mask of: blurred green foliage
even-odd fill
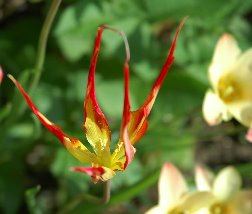
[[[156,203],[156,188],[149,188],[156,185],[160,167],[164,161],[171,161],[184,169],[191,180],[195,162],[201,162],[215,168],[223,165],[232,164],[238,166],[247,183],[251,185],[251,165],[252,155],[234,154],[233,149],[244,147],[252,154],[252,147],[244,139],[245,130],[233,121],[211,129],[204,122],[201,115],[201,105],[205,91],[208,86],[207,70],[217,38],[224,32],[232,33],[237,39],[243,50],[252,46],[252,0],[246,0],[207,0],[203,1],[199,0],[103,0],[63,0],[49,39],[45,64],[39,84],[30,94],[37,107],[53,121],[61,126],[66,133],[76,137],[87,143],[82,129],[83,115],[83,103],[87,79],[87,74],[97,28],[101,24],[110,25],[124,31],[128,38],[131,51],[131,72],[130,93],[133,109],[139,107],[145,99],[166,58],[174,32],[183,17],[189,16],[178,39],[175,55],[175,62],[160,91],[149,120],[149,129],[145,137],[136,145],[137,151],[135,159],[125,172],[119,173],[112,181],[112,200],[107,206],[94,206],[81,197],[83,193],[91,193],[98,196],[102,194],[102,184],[93,185],[88,176],[68,171],[70,167],[80,165],[45,128],[41,126],[30,110],[19,111],[13,120],[9,121],[15,107],[19,110],[23,104],[21,95],[17,93],[9,79],[5,78],[0,89],[0,213],[6,214],[21,213],[47,214],[54,213],[140,213]],[[19,5],[12,4],[13,0],[0,5],[0,38],[0,63],[6,73],[10,73],[24,83],[23,87],[27,90],[36,58],[38,38],[50,1],[24,1]],[[122,73],[125,54],[123,42],[119,36],[105,31],[97,67],[97,97],[103,111],[108,118],[114,142],[118,138],[122,112],[123,98],[123,78]]]

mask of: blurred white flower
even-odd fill
[[[241,182],[242,184],[241,178],[239,174],[235,168],[230,166],[223,169],[218,173],[215,178],[212,173],[206,169],[201,166],[196,166],[196,184],[199,191],[207,191],[212,192],[215,198],[214,202],[209,206],[200,210],[195,214],[252,214],[252,191],[241,190]]]
[[[209,68],[209,78],[212,88],[208,90],[205,96],[203,104],[203,116],[209,125],[217,125],[223,121],[227,121],[234,118],[245,126],[251,128],[252,126],[252,54],[252,47],[243,53],[242,53],[235,39],[230,34],[224,33],[217,43],[214,53],[212,61]],[[247,136],[248,141],[252,141],[252,130],[249,130]]]
[[[211,193],[207,192],[189,192],[188,187],[185,180],[183,176],[180,172],[173,164],[169,163],[165,163],[162,168],[158,184],[158,189],[159,199],[158,204],[146,212],[146,214],[179,214],[183,213],[188,214],[192,214],[201,208],[207,206],[213,202],[214,198]]]

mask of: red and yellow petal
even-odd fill
[[[106,167],[99,166],[96,166],[92,167],[75,167],[71,168],[72,171],[81,172],[88,174],[90,176],[91,176],[93,182],[96,183],[99,181],[106,181],[111,179],[115,174],[116,173],[112,170]]]
[[[98,30],[96,39],[95,44],[93,56],[89,72],[87,92],[85,104],[85,111],[84,126],[87,136],[88,140],[94,149],[97,155],[102,159],[102,163],[98,163],[102,165],[110,166],[108,162],[110,160],[112,168],[116,170],[122,170],[122,165],[124,169],[132,160],[134,156],[135,150],[129,140],[127,128],[128,123],[130,119],[130,113],[129,90],[129,66],[128,64],[130,56],[129,55],[129,49],[126,37],[122,32],[110,27],[106,26],[101,26]],[[117,145],[117,148],[111,158],[110,154],[109,146],[111,137],[110,134],[110,130],[107,121],[98,104],[96,99],[95,88],[95,72],[97,59],[100,48],[101,39],[102,33],[104,29],[109,29],[118,33],[122,36],[125,42],[126,52],[126,59],[124,69],[125,87],[125,91],[124,106],[120,137],[120,146]]]
[[[158,93],[163,82],[174,60],[174,54],[176,43],[177,38],[179,34],[186,19],[186,17],[180,24],[178,28],[173,41],[166,61],[162,69],[151,90],[146,100],[142,106],[136,111],[131,112],[130,115],[130,120],[128,126],[129,139],[130,139],[132,145],[133,145],[139,140],[140,140],[147,130],[148,124],[147,118],[152,108]]]
[[[117,143],[116,148],[113,153],[111,157],[111,165],[112,169],[117,171],[121,171],[125,170],[125,163],[127,162],[126,159],[125,149],[124,142],[121,141]]]
[[[86,133],[86,136],[89,142],[98,156],[109,157],[110,155],[110,148],[111,134],[106,117],[101,110],[99,106],[96,98],[95,81],[95,73],[97,60],[100,49],[101,40],[102,34],[104,27],[99,27],[97,32],[97,36],[95,41],[95,45],[92,58],[91,63],[89,70],[88,82],[85,102],[84,105],[84,124],[83,126]]]
[[[72,155],[82,162],[89,163],[95,161],[95,155],[88,150],[78,139],[69,137],[63,132],[59,126],[53,123],[44,116],[35,106],[28,95],[24,90],[20,84],[18,82],[12,75],[8,75],[8,76],[13,82],[19,90],[26,100],[28,104],[34,113],[41,122],[51,133],[55,135],[68,150]]]
[[[133,159],[136,151],[132,144],[130,140],[129,134],[128,127],[130,120],[131,115],[130,114],[130,109],[129,88],[129,67],[130,53],[128,43],[126,38],[123,33],[122,35],[124,40],[126,52],[126,58],[124,66],[124,103],[123,116],[120,135],[120,140],[115,151],[116,152],[120,143],[123,142],[125,152],[125,160],[123,168],[126,169],[127,166]],[[124,157],[120,157],[119,161],[123,161]]]
[[[114,152],[112,156],[112,162],[113,166],[118,170],[122,170],[122,165],[124,165],[123,168],[124,170],[127,166],[133,159],[135,153],[135,149],[133,146],[136,142],[142,138],[146,131],[148,126],[147,118],[150,112],[163,81],[169,69],[173,62],[174,58],[173,54],[175,49],[176,40],[181,29],[185,21],[185,18],[181,23],[177,31],[173,42],[167,59],[159,76],[154,84],[150,93],[142,107],[136,111],[132,112],[130,111],[129,92],[129,68],[128,64],[129,58],[128,56],[126,59],[124,70],[125,86],[124,94],[125,92],[124,102],[123,119],[121,128],[120,139]],[[121,147],[123,143],[124,147]],[[124,156],[124,152],[125,154],[125,159]],[[125,163],[123,164],[124,159]],[[127,44],[126,47],[127,50]]]
[[[130,111],[129,90],[129,67],[128,62],[129,58],[127,56],[124,68],[124,83],[125,81],[124,90],[124,103],[123,116],[121,128],[119,144],[118,142],[117,146],[115,151],[112,156],[113,158],[114,163],[117,167],[120,166],[124,168],[122,169],[126,169],[127,165],[133,160],[135,152],[135,149],[132,144],[129,137],[128,126],[130,119]],[[121,144],[123,144],[123,147],[121,147]],[[122,157],[122,155],[124,151],[124,155]]]
[[[121,35],[124,41],[126,53],[126,57],[124,65],[124,104],[122,120],[120,133],[120,137],[119,141],[116,146],[116,148],[111,157],[111,165],[114,170],[125,170],[128,164],[133,160],[135,152],[135,149],[131,143],[129,138],[128,131],[128,124],[130,120],[130,110],[129,89],[129,66],[130,54],[128,42],[126,37],[124,33],[115,29],[109,27],[109,30],[110,29],[116,32]]]

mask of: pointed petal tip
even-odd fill
[[[202,173],[203,169],[203,168],[201,164],[197,164],[195,168],[195,173],[196,175]]]
[[[148,116],[151,111],[160,88],[174,60],[174,53],[177,39],[180,32],[184,24],[188,17],[185,17],[180,23],[175,35],[172,43],[166,60],[160,73],[152,87],[152,88],[146,99],[144,103],[138,110],[130,112],[130,120],[128,124],[129,136],[132,145],[133,145],[143,137],[147,130],[148,126]]]
[[[16,84],[16,80],[11,74],[7,74],[7,76],[11,81],[12,79],[12,82]]]
[[[223,47],[221,48],[226,47],[230,44],[231,45],[233,45],[235,42],[236,44],[236,41],[234,37],[230,34],[226,32],[222,34],[219,38],[217,42],[216,48],[219,47]]]
[[[11,74],[7,74],[7,76],[15,85],[19,90],[23,91],[23,90],[20,85],[16,78],[12,75]],[[21,89],[20,90],[20,88],[21,88]]]
[[[184,23],[185,23],[188,18],[189,20],[189,16],[185,16],[182,20],[180,25],[184,25]]]
[[[159,200],[158,204],[163,207],[170,208],[175,206],[179,201],[181,196],[188,191],[188,187],[186,183],[185,179],[181,172],[178,170],[176,166],[169,162],[167,162],[162,167],[158,183]]]
[[[230,41],[228,40],[233,40],[234,38],[232,35],[226,32],[222,34],[220,38],[220,41],[225,42]]]
[[[247,131],[246,137],[246,140],[250,142],[251,144],[252,142],[252,127],[248,129],[250,130]]]
[[[228,70],[234,65],[235,65],[238,58],[241,53],[241,50],[236,40],[231,34],[225,33],[224,32],[219,38],[215,46],[213,55],[212,60],[209,67],[208,73],[210,81],[212,85],[215,90],[217,89],[219,80],[224,72]]]
[[[195,178],[197,189],[200,191],[211,191],[212,187],[212,183],[214,179],[214,174],[202,165],[201,164],[197,164],[195,168]]]
[[[195,174],[199,174],[203,173],[204,174],[209,172],[208,168],[207,168],[203,165],[198,163],[197,165],[196,163],[195,170]]]
[[[174,170],[175,167],[176,169],[175,165],[170,162],[167,162],[163,165],[163,169],[166,170]]]
[[[100,26],[100,28],[105,29],[107,29],[115,32],[121,36],[124,42],[126,53],[126,61],[125,59],[126,65],[130,60],[130,50],[126,34],[125,35],[124,31],[118,29],[113,27],[109,26],[103,24],[103,25]]]

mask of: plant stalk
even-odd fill
[[[31,94],[32,92],[36,87],[38,83],[42,73],[45,59],[46,49],[49,34],[54,20],[62,0],[52,0],[48,13],[43,24],[39,39],[38,46],[36,61],[35,65],[33,69],[31,69],[33,76],[31,80],[31,83],[28,89],[28,93]],[[12,106],[11,113],[8,117],[6,121],[4,123],[1,128],[1,132],[0,136],[5,135],[8,130],[17,119],[25,110],[27,106],[23,99],[15,94],[12,100]],[[23,74],[22,79],[23,79],[25,83],[27,83],[29,78],[29,74],[27,71],[23,71]]]

